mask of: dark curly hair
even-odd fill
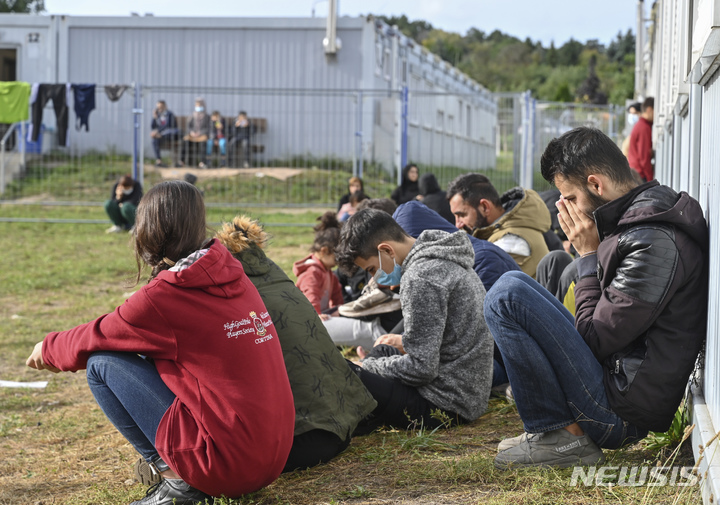
[[[340,225],[335,212],[328,211],[316,219],[320,223],[314,227],[315,234],[315,238],[310,250],[312,252],[318,252],[325,246],[331,254],[334,252],[338,244],[340,236]]]

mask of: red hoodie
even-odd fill
[[[326,310],[343,304],[344,302],[342,291],[342,287],[337,277],[331,270],[327,269],[321,261],[312,254],[293,264],[293,273],[298,277],[296,285],[303,293],[311,303],[319,315]]]
[[[189,484],[213,496],[235,497],[267,486],[280,475],[292,445],[295,415],[292,396],[276,330],[256,289],[245,274],[241,265],[219,242],[213,241],[207,253],[188,268],[179,272],[163,271],[113,312],[69,331],[49,333],[43,343],[43,360],[63,371],[74,371],[85,368],[90,354],[96,351],[117,351],[138,353],[152,358],[163,381],[177,397],[162,419],[156,435],[155,446],[163,460]]]

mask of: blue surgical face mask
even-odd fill
[[[196,112],[202,112],[204,111],[204,107],[200,106],[196,106],[195,109]]]
[[[633,126],[637,123],[639,119],[639,115],[635,114],[629,114],[627,118],[627,121],[629,126]]]
[[[401,278],[402,274],[402,270],[401,266],[396,263],[394,257],[393,259],[394,267],[392,272],[388,275],[382,268],[382,263],[380,251],[378,250],[379,267],[374,276],[373,277],[377,284],[386,286],[390,286],[399,285]]]

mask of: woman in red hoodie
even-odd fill
[[[70,330],[50,333],[35,348],[27,363],[30,367],[54,372],[87,369],[88,383],[103,412],[151,466],[163,477],[137,504],[163,505],[200,503],[210,496],[236,497],[267,485],[280,476],[292,444],[294,424],[293,400],[275,328],[258,293],[241,266],[221,243],[206,240],[205,208],[199,190],[184,181],[167,181],[154,186],[139,203],[135,231],[135,247],[139,281],[144,264],[152,268],[150,281],[113,312]]]

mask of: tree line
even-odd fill
[[[558,48],[552,43],[546,48],[540,41],[534,42],[529,37],[524,40],[495,30],[488,34],[473,27],[464,35],[435,28],[428,21],[419,20],[411,21],[404,15],[398,17],[375,16],[391,25],[397,25],[401,32],[457,68],[492,91],[531,91],[534,97],[542,100],[599,104],[611,103],[624,105],[626,99],[632,98],[634,93],[635,37],[630,29],[624,35],[621,31],[606,47],[594,38],[583,43],[572,38]]]

